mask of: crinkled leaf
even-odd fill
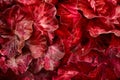
[[[24,55],[22,55],[16,58],[14,58],[14,57],[9,59],[8,61],[7,59],[7,65],[10,69],[11,67],[11,70],[15,72],[16,74],[23,73],[28,69],[28,65],[29,65],[32,59],[32,57],[28,54]]]
[[[45,56],[44,61],[45,61],[44,64],[44,68],[47,70],[54,70],[55,67],[58,66],[59,60],[63,58],[64,54],[64,50],[62,49],[64,49],[61,41],[60,43],[56,42],[58,43],[54,43],[53,45],[49,46],[47,53]]]
[[[44,34],[43,36],[39,30],[35,30],[34,28],[34,31],[31,37],[28,41],[28,45],[31,52],[31,54],[34,58],[38,58],[43,56],[45,53],[47,49],[47,40]]]
[[[42,3],[38,6],[36,6],[33,12],[34,14],[35,20],[35,24],[38,29],[42,29],[41,28],[46,31],[50,32],[55,31],[58,27],[57,21],[55,17],[56,11],[56,9],[52,4],[43,2],[44,3]]]

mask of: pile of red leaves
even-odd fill
[[[120,0],[0,0],[0,80],[119,80],[120,78]]]

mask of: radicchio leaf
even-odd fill
[[[18,46],[19,44],[18,48],[18,52],[22,53],[21,52],[21,50],[24,46],[25,40],[29,39],[32,33],[32,27],[33,21],[28,20],[24,20],[23,18],[23,20],[19,22],[16,24],[15,35],[18,37],[19,41]]]
[[[104,0],[83,0],[85,1],[81,0],[78,0],[78,9],[82,11],[85,16],[85,17],[89,19],[94,18],[98,16],[111,16],[109,15],[113,14],[111,10],[114,10],[115,6],[112,2]],[[111,13],[108,13],[109,12]]]
[[[57,21],[55,17],[56,11],[56,9],[52,4],[43,2],[44,3],[42,3],[38,6],[36,6],[33,12],[34,14],[35,20],[35,24],[38,29],[42,29],[49,32],[55,31],[58,27]]]
[[[19,57],[15,58],[14,57],[9,59],[8,61],[7,59],[7,66],[13,70],[11,71],[13,71],[17,74],[26,72],[27,68],[28,70],[28,65],[29,65],[32,59],[32,57],[28,54],[24,55],[20,55]]]
[[[18,0],[16,1],[25,5],[31,5],[36,3],[40,1],[37,0]]]
[[[31,54],[34,58],[38,58],[43,56],[45,53],[47,49],[47,40],[45,35],[41,35],[43,34],[38,30],[33,29],[35,30],[34,31],[31,37],[28,41],[28,43],[27,43],[31,52]]]
[[[63,58],[64,54],[64,48],[61,41],[59,42],[52,44],[54,45],[49,46],[49,47],[44,59],[44,68],[47,70],[54,70],[55,67],[59,65],[59,60]]]

